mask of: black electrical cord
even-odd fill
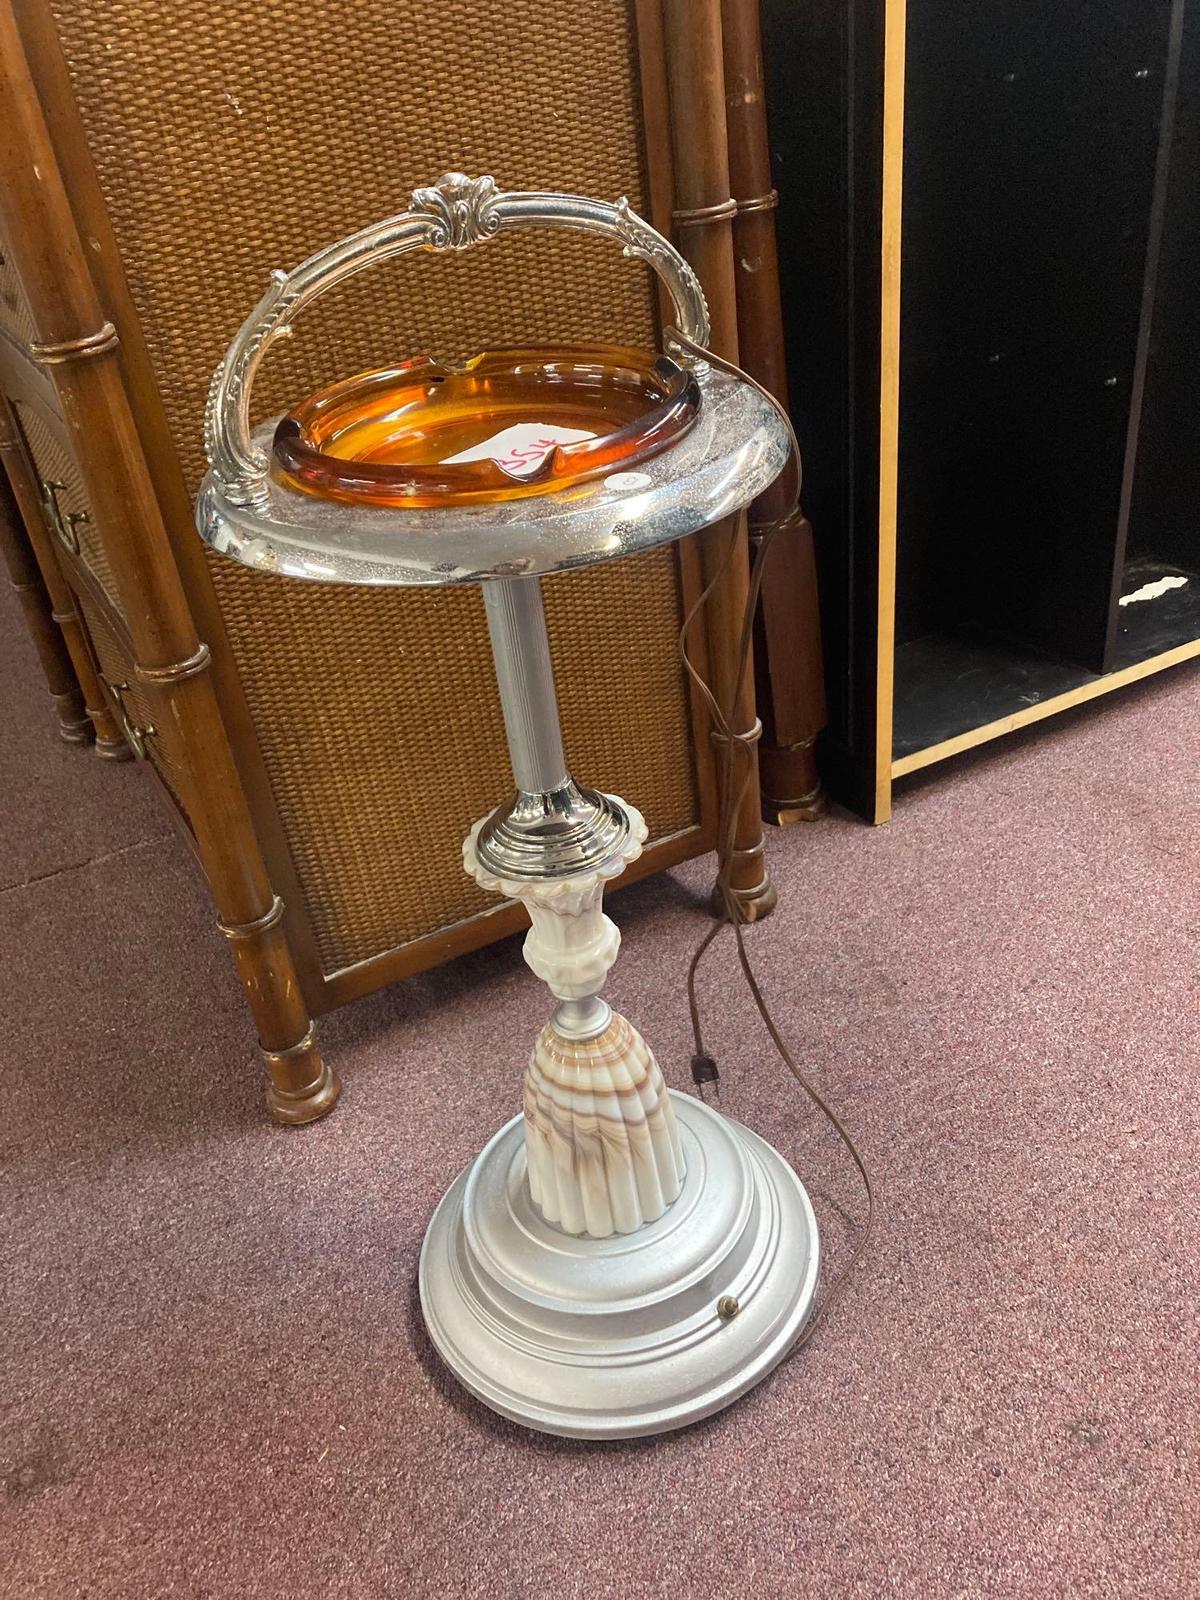
[[[709,709],[718,756],[719,774],[719,817],[716,894],[719,909],[693,955],[688,971],[687,990],[695,1047],[692,1063],[693,1078],[700,1090],[720,1079],[716,1063],[705,1047],[697,993],[697,972],[702,960],[726,925],[733,929],[740,968],[776,1052],[799,1085],[833,1127],[861,1176],[867,1200],[866,1218],[850,1260],[825,1293],[821,1303],[791,1347],[789,1356],[796,1353],[811,1337],[839,1297],[871,1238],[875,1211],[874,1189],[867,1165],[838,1114],[800,1068],[775,1021],[752,968],[743,933],[745,918],[731,879],[737,818],[754,770],[753,755],[760,727],[739,731],[733,728],[737,692],[749,669],[753,627],[767,558],[777,536],[801,520],[802,463],[797,439],[788,414],[775,397],[747,373],[671,328],[664,336],[688,354],[750,385],[774,407],[788,430],[795,483],[790,510],[758,530],[728,707],[722,706],[688,654],[688,631],[730,569],[738,551],[738,523],[732,523],[727,547],[714,574],[684,618],[677,642],[681,663]],[[743,774],[735,790],[735,772],[741,753]]]

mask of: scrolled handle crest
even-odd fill
[[[694,271],[673,246],[622,199],[613,204],[578,196],[548,192],[501,192],[490,175],[474,179],[452,171],[430,186],[414,189],[408,210],[324,248],[289,273],[273,272],[268,289],[233,340],[212,381],[205,418],[205,445],[209,463],[227,498],[236,505],[265,504],[268,458],[252,443],[248,397],[259,365],[273,341],[288,334],[295,317],[325,290],[372,265],[415,250],[458,251],[485,242],[508,228],[538,226],[598,234],[620,242],[624,256],[645,261],[663,280],[671,293],[678,328],[694,345],[707,345],[709,330],[706,302]]]
[[[461,173],[453,172],[444,175],[435,185],[414,189],[409,207],[412,214],[429,217],[434,225],[426,247],[435,250],[460,250],[494,237],[502,224],[497,205],[500,196],[493,178],[487,175],[474,180]]]

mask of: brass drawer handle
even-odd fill
[[[57,496],[68,487],[60,480],[41,479],[41,484],[43,504],[48,521],[53,531],[68,550],[76,556],[80,555],[80,544],[77,530],[79,525],[92,522],[89,512],[69,511],[64,513]]]
[[[155,735],[156,731],[153,726],[139,726],[132,718],[124,697],[129,691],[129,684],[112,682],[100,673],[100,680],[111,700],[124,737],[138,760],[146,760],[148,756],[147,740]]]

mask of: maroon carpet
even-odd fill
[[[452,1177],[514,1108],[525,1049],[546,1008],[514,941],[355,1005],[322,1024],[346,1091],[332,1119],[297,1134],[266,1122],[249,1021],[202,885],[143,773],[58,745],[13,607],[0,614],[6,732],[1,830],[4,1300],[0,1364],[0,1594],[7,1597],[371,1597],[884,1596],[1187,1596],[1200,1594],[1196,1155],[1199,1126],[1200,675],[1187,668],[911,786],[888,829],[838,818],[770,838],[780,912],[751,936],[762,978],[782,1023],[857,1135],[878,1177],[881,1213],[874,1247],[833,1316],[803,1353],[730,1411],[681,1435],[641,1444],[583,1447],[522,1433],[465,1399],[433,1361],[413,1302],[417,1251],[429,1212]],[[844,1257],[862,1202],[849,1165],[770,1056],[723,952],[707,989],[727,1109],[793,1156],[815,1197],[832,1265]],[[682,977],[710,867],[701,863],[613,897],[626,942],[609,991],[650,1036],[670,1082],[685,1088],[689,1043]]]

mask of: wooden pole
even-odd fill
[[[731,224],[736,209],[731,196],[723,68],[720,0],[663,0],[663,23],[675,175],[675,228],[678,247],[696,270],[708,299],[713,352],[735,362],[738,358],[737,309]],[[744,516],[734,520],[735,556],[708,601],[708,635],[712,687],[719,703],[732,711],[731,728],[740,735],[757,728],[753,663],[739,673],[736,655],[749,588],[747,535]],[[777,892],[766,871],[756,747],[735,745],[733,760],[752,764],[748,774],[743,767],[734,773],[734,794],[746,783],[734,827],[734,849],[730,878],[746,920],[765,917],[776,904]],[[731,536],[730,520],[705,530],[699,537],[705,581],[711,581],[725,561]]]
[[[765,728],[759,759],[766,812],[782,823],[814,818],[825,809],[814,744],[826,718],[817,581],[812,527],[804,518],[776,537],[764,573],[757,633],[759,701]],[[773,187],[764,89],[758,0],[722,0],[724,82],[731,186],[738,212],[732,223],[740,364],[784,404],[788,402],[782,314],[774,216],[777,197]],[[750,508],[750,535],[790,510],[791,480],[787,474],[777,480]]]

